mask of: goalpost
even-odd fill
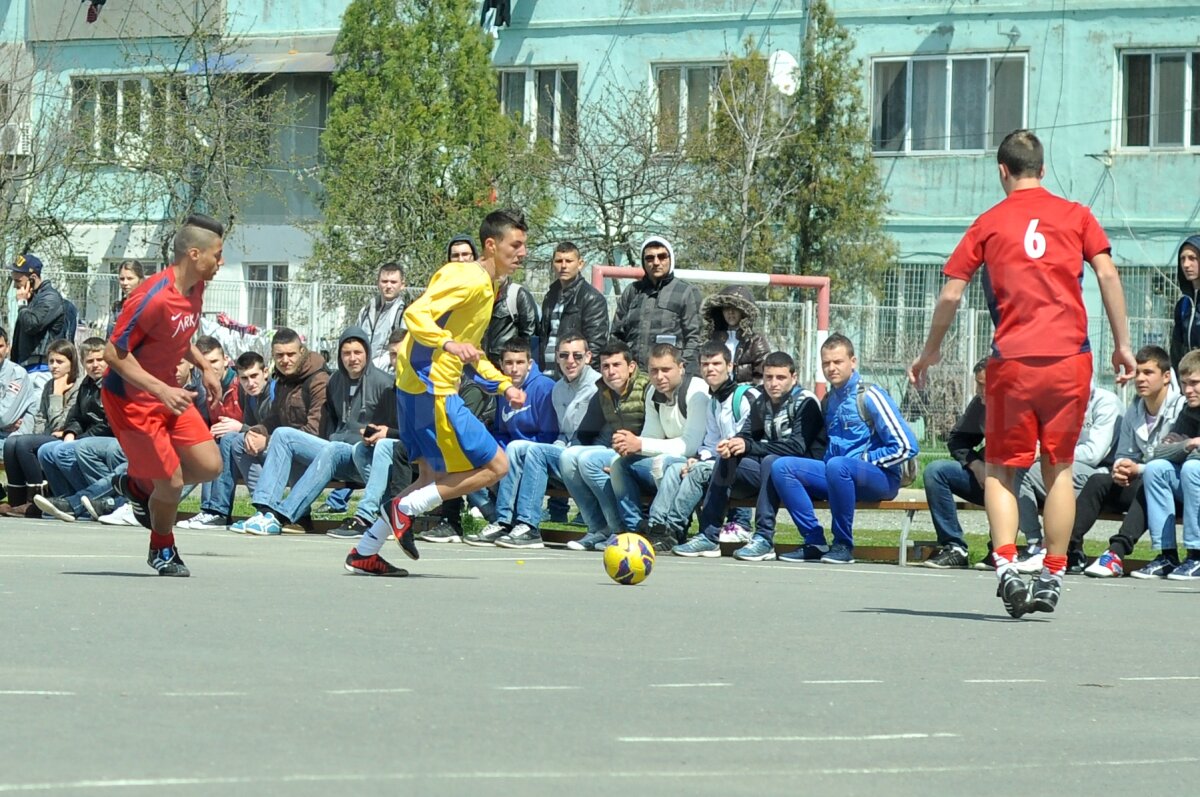
[[[818,396],[823,397],[825,392],[825,383],[820,377],[820,347],[829,335],[831,293],[829,277],[716,271],[712,270],[691,270],[675,269],[672,273],[688,282],[702,282],[720,284],[735,284],[751,286],[808,288],[817,290],[817,333],[815,345],[808,355],[817,378],[813,387]],[[603,295],[605,278],[621,278],[635,280],[644,277],[643,268],[592,265],[592,283]]]

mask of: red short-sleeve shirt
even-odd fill
[[[1059,357],[1091,351],[1087,333],[1087,315],[1082,295],[1083,263],[1112,249],[1105,232],[1087,207],[1056,196],[1040,187],[1015,191],[975,220],[942,270],[947,277],[969,280],[981,266],[988,305],[994,322],[993,356],[1002,358]]]
[[[197,283],[186,297],[175,286],[175,269],[170,267],[146,280],[128,297],[116,322],[110,341],[118,348],[132,353],[147,372],[169,385],[176,385],[176,368],[189,352],[192,338],[198,329],[205,285],[202,281]],[[131,401],[158,401],[152,395],[126,382],[111,368],[104,379],[104,387],[115,395]]]

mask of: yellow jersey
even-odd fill
[[[446,342],[472,343],[479,348],[492,316],[496,288],[489,274],[476,262],[450,262],[436,271],[423,294],[405,309],[404,318],[408,333],[396,361],[397,388],[411,394],[431,393],[435,395],[457,394],[464,365],[463,361],[441,349]],[[473,366],[481,378],[496,383],[498,392],[502,394],[513,383],[484,357]]]

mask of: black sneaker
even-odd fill
[[[460,529],[456,528],[447,521],[443,520],[425,531],[418,535],[418,539],[426,542],[435,543],[457,543],[463,541],[463,537]]]
[[[355,548],[348,554],[344,566],[347,571],[355,574],[391,577],[403,577],[408,575],[408,571],[392,565],[376,553],[366,556],[359,554]]]
[[[1055,610],[1061,591],[1061,580],[1056,578],[1039,578],[1033,583],[1032,600],[1029,611],[1050,613]]]
[[[356,516],[352,516],[346,520],[339,526],[326,532],[326,536],[328,536],[339,539],[359,539],[370,528],[371,523]]]
[[[132,508],[134,517],[140,525],[149,530],[153,531],[147,497],[136,494],[127,472],[113,475],[111,484],[115,492],[127,499]]]
[[[508,534],[504,534],[496,539],[494,545],[503,548],[544,548],[543,541],[539,531],[525,523],[516,523]]]
[[[509,529],[505,526],[499,523],[490,523],[476,533],[467,534],[463,538],[463,542],[469,545],[480,547],[493,546],[499,538],[509,533]]]
[[[1012,568],[1008,568],[999,579],[996,595],[1001,598],[1006,610],[1011,617],[1018,618],[1032,610],[1029,600],[1029,591],[1019,574]]]
[[[167,547],[159,549],[150,548],[147,563],[156,570],[160,576],[187,577],[191,575],[175,547]]]
[[[1068,564],[1066,570],[1067,575],[1083,575],[1088,564],[1086,556],[1081,549],[1077,549],[1068,552]]]
[[[653,548],[656,553],[670,553],[679,542],[671,535],[666,533],[660,534],[649,533],[644,536],[652,544]]]
[[[973,566],[973,569],[978,570],[995,570],[995,560],[993,552],[989,551],[987,555]]]
[[[117,509],[117,501],[110,497],[91,498],[85,495],[80,498],[82,506],[95,521],[99,521],[100,517],[110,514]]]
[[[947,544],[938,553],[922,564],[927,567],[937,569],[959,569],[968,567],[969,560],[967,552],[958,546]]]
[[[43,516],[49,516],[67,522],[74,522],[76,518],[69,501],[63,498],[40,495],[34,495],[34,502],[37,507],[42,510]]]

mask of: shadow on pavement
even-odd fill
[[[157,573],[136,573],[108,571],[63,571],[62,575],[87,576],[124,577],[128,578],[158,578]]]
[[[927,611],[890,607],[866,607],[862,609],[850,610],[845,613],[867,613],[890,614],[925,617],[943,617],[941,618],[992,622],[1014,622],[1012,617],[973,613],[957,612]],[[1026,622],[1046,622],[1045,618],[1031,617],[1027,615],[1020,620]]]

